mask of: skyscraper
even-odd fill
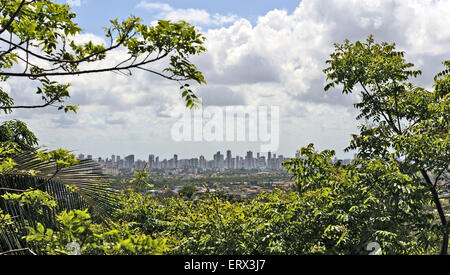
[[[199,168],[204,169],[206,169],[206,160],[204,156],[202,154],[199,158]]]
[[[148,163],[149,167],[148,165],[149,169],[155,168],[154,167],[154,155],[152,154],[150,154],[148,158]]]
[[[254,168],[254,164],[253,153],[252,151],[248,151],[245,159],[246,165],[246,167],[244,168],[250,169]]]
[[[129,156],[125,157],[125,164],[124,162],[125,168],[133,168],[135,160],[135,156],[133,155],[127,155]]]
[[[213,157],[214,167],[215,168],[224,168],[224,164],[225,160],[224,159],[224,155],[221,154],[219,150]],[[231,152],[230,153],[231,155]]]

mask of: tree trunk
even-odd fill
[[[432,194],[434,203],[435,203],[441,222],[444,231],[442,242],[440,255],[446,255],[448,254],[449,234],[449,228],[440,200],[437,192],[426,171],[422,169],[421,172],[427,184],[427,186],[430,190]]]
[[[439,254],[444,255],[448,255],[448,251],[449,235],[448,228],[447,226],[445,233],[444,231],[443,241],[441,249],[441,253]]]

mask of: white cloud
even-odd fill
[[[73,7],[74,6],[81,6],[81,0],[66,0],[66,2],[69,6]]]
[[[174,10],[173,9],[169,4],[163,3],[158,3],[141,1],[136,7],[139,8],[143,8],[149,10],[157,10],[166,12],[170,12]]]
[[[135,8],[142,8],[150,12],[153,12],[158,19],[162,19],[176,21],[184,20],[193,24],[208,25],[215,25],[219,26],[231,23],[237,20],[237,15],[231,15],[211,14],[205,10],[199,9],[176,9],[165,3],[141,1]]]

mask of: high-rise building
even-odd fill
[[[237,157],[237,166],[235,166],[239,169],[243,169],[246,168],[245,165],[246,167],[245,163],[245,159],[242,157]]]
[[[204,169],[208,168],[207,167],[207,163],[205,158],[202,154],[199,158],[199,168]]]
[[[191,158],[193,159],[190,159],[189,163],[189,167],[187,168],[191,168],[195,169],[199,168],[199,159],[195,158]]]
[[[219,169],[224,167],[224,155],[221,154],[219,150],[214,156],[214,168],[219,168]]]
[[[254,164],[253,153],[252,151],[248,151],[245,159],[245,163],[246,169],[250,169],[254,168]]]
[[[227,150],[226,164],[226,168],[228,169],[232,169],[233,168],[232,165],[232,159],[231,150]]]
[[[265,168],[266,166],[265,156],[258,156],[256,160],[256,167],[260,169]]]
[[[153,169],[154,167],[154,155],[152,154],[150,154],[148,158],[148,165],[149,169]]]
[[[134,168],[140,170],[144,169],[145,165],[145,162],[141,160],[137,160],[135,163],[135,164]]]
[[[135,156],[133,155],[127,155],[129,156],[125,157],[125,164],[124,162],[125,168],[133,168],[135,160]]]

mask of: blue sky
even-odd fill
[[[218,13],[224,15],[229,15],[233,14],[248,20],[253,24],[256,23],[258,16],[263,16],[269,11],[275,9],[284,9],[291,13],[299,4],[300,0],[229,0],[225,1],[209,0],[176,0],[162,1],[145,1],[156,3],[165,3],[176,9],[197,9],[204,10],[212,14]],[[94,33],[98,35],[103,35],[102,26],[106,26],[111,18],[125,18],[132,14],[140,17],[149,22],[156,19],[155,14],[135,7],[143,0],[79,0],[80,5],[73,5],[72,8],[77,14],[76,20],[85,31]]]
[[[191,59],[204,74],[208,85],[192,87],[202,99],[203,107],[216,106],[224,108],[228,106],[276,106],[280,108],[279,129],[279,149],[274,153],[292,156],[302,147],[314,142],[317,149],[334,149],[340,158],[352,157],[354,153],[343,153],[351,139],[351,134],[358,133],[357,112],[352,105],[358,101],[358,96],[343,96],[338,89],[323,92],[326,81],[323,70],[335,44],[348,39],[352,41],[364,40],[372,33],[377,42],[396,42],[398,49],[406,51],[406,59],[424,72],[415,83],[427,88],[432,87],[434,74],[444,69],[441,62],[450,58],[450,0],[372,0],[368,1],[354,0],[232,0],[226,1],[208,0],[131,0],[57,0],[61,3],[71,2],[73,11],[78,14],[76,20],[85,31],[75,39],[80,42],[106,43],[101,28],[108,25],[110,19],[124,19],[132,14],[143,18],[145,24],[151,24],[158,19],[185,20],[198,27],[206,37],[206,52]],[[166,159],[177,153],[181,159],[202,155],[210,159],[215,152],[231,149],[233,154],[245,155],[247,150],[258,151],[262,142],[176,142],[170,132],[177,121],[172,110],[184,107],[178,85],[137,70],[131,77],[108,73],[97,75],[86,75],[63,80],[71,83],[71,97],[67,104],[79,105],[78,114],[66,114],[51,108],[37,111],[20,110],[3,119],[22,119],[40,139],[40,144],[52,149],[62,147],[81,153],[104,157],[113,154],[123,156],[134,154],[144,160],[152,153]],[[40,98],[35,96],[35,88],[24,81],[9,79],[3,90],[10,91],[18,103],[40,104]],[[120,62],[126,53],[126,49],[117,49],[108,54],[107,64]],[[154,64],[156,69],[162,64]]]

